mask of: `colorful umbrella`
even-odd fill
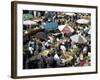
[[[65,25],[62,25],[58,26],[58,28],[61,32],[69,34],[67,33],[70,33],[74,32],[74,30],[71,26]]]

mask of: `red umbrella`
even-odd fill
[[[67,25],[62,25],[58,26],[58,29],[62,32],[67,34],[70,33],[74,32],[74,30],[71,26]]]

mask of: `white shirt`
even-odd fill
[[[66,50],[66,49],[64,45],[61,45],[60,48],[64,53]]]
[[[33,54],[33,50],[35,50],[31,47],[28,48],[31,54]]]

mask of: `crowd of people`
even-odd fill
[[[26,43],[23,43],[23,68],[25,69],[29,69],[46,68],[52,68],[63,67],[67,67],[76,66],[74,67],[81,66],[90,66],[91,64],[91,34],[89,33],[90,29],[90,20],[89,23],[87,24],[78,24],[76,21],[79,19],[90,19],[91,15],[87,13],[72,13],[75,15],[68,15],[64,13],[60,12],[47,12],[43,15],[44,11],[43,14],[41,11],[42,15],[40,17],[40,13],[38,17],[42,19],[36,23],[38,24],[34,26],[36,27],[32,29],[35,30],[37,26],[39,28],[37,29],[42,29],[42,31],[39,31],[33,34],[29,35],[28,34],[29,30],[28,28],[24,28],[24,31],[23,29],[25,35],[27,34],[28,38],[27,41],[23,41]],[[23,27],[28,27],[25,25],[23,25]],[[25,32],[26,30],[27,32],[26,34]],[[34,20],[34,15],[33,18]],[[25,36],[23,37],[25,38]]]

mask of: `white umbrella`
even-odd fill
[[[61,32],[63,30],[66,25],[62,25],[58,26],[58,28]]]
[[[79,34],[76,34],[70,37],[73,42],[78,43],[86,43],[87,42],[86,38]]]
[[[37,22],[29,20],[27,20],[22,23],[25,25],[36,25],[37,23]]]
[[[42,19],[41,19],[36,19],[32,21],[37,22],[42,21]]]
[[[89,20],[87,19],[78,19],[76,22],[80,24],[88,24],[89,22]]]
[[[71,16],[75,15],[75,13],[64,13],[67,15]]]

